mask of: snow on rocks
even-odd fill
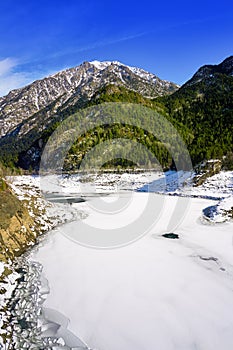
[[[213,176],[209,178],[200,186],[193,188],[193,194],[201,196],[208,196],[220,200],[215,204],[203,210],[203,217],[211,223],[221,223],[227,221],[232,220],[233,216],[232,214],[233,208],[233,171],[221,171],[220,173]]]
[[[193,196],[219,198],[225,198],[233,195],[233,171],[221,171],[220,173],[216,174],[211,177],[207,178],[203,184],[197,187],[190,186],[185,188],[182,192],[186,193],[188,195]]]
[[[0,303],[2,309],[4,305],[7,306],[7,310],[0,312],[1,316],[1,329],[0,338],[3,338],[0,342],[0,350],[3,345],[9,350],[34,349],[74,349],[79,347],[81,349],[87,349],[86,345],[77,337],[67,330],[68,321],[64,324],[61,317],[54,317],[51,311],[49,312],[43,309],[43,304],[49,291],[48,283],[42,273],[42,265],[37,262],[25,260],[25,258],[18,258],[11,267],[13,271],[8,278],[13,289],[8,288],[7,292],[4,296],[4,304]]]
[[[5,323],[8,318],[11,314],[6,312],[8,302],[10,299],[13,292],[16,287],[17,282],[16,281],[18,277],[18,274],[12,270],[12,269],[8,264],[1,262],[0,263],[0,349],[3,349],[3,344],[7,342],[7,337],[9,336],[10,332],[10,326]]]
[[[42,270],[42,266],[38,263],[34,262],[28,262],[27,260],[18,258],[17,260],[9,265],[0,262],[0,350],[6,345],[8,350],[13,349],[71,349],[74,347],[68,347],[65,341],[60,339],[63,335],[69,341],[69,336],[64,328],[62,331],[60,325],[56,326],[60,333],[49,336],[43,333],[42,328],[47,329],[47,324],[53,325],[52,321],[45,320],[41,315],[42,311],[42,305],[49,291],[48,285],[41,274]],[[8,178],[11,188],[19,199],[23,201],[35,223],[31,231],[35,231],[35,235],[42,234],[63,223],[74,220],[78,220],[86,214],[67,203],[63,204],[47,202],[42,196],[40,189],[40,180],[38,176],[17,176]],[[78,340],[72,344],[79,346],[81,350],[87,347]]]
[[[158,193],[173,192],[184,186],[191,175],[191,173],[187,173],[182,171],[178,173],[174,171],[162,172],[156,171],[141,171],[140,170],[133,172],[117,173],[111,172],[95,173],[83,175],[77,174],[73,175],[59,176],[50,175],[45,177],[43,181],[43,191],[49,193],[54,192],[67,194],[68,193],[79,194],[83,195],[88,192],[105,193],[107,192],[112,193],[124,191],[154,192]]]
[[[83,217],[84,213],[71,206],[67,203],[61,205],[61,204],[49,201],[48,202],[41,191],[41,180],[39,176],[16,176],[9,178],[11,187],[18,198],[26,203],[30,214],[33,218],[35,222],[35,226],[39,228],[41,234],[63,223],[77,219]],[[53,185],[54,181],[54,177],[48,177],[46,180],[49,192],[56,192],[57,187]],[[61,182],[65,180],[61,177],[55,177],[55,179],[60,179]]]
[[[133,173],[116,173],[112,172],[100,173],[95,173],[82,176],[80,174],[61,176],[47,176],[43,186],[43,190],[48,192],[54,192],[66,194],[70,193],[77,194],[84,194],[88,191],[99,193],[126,191],[150,192],[161,193],[165,193],[175,195],[195,197],[215,199],[220,199],[232,196],[233,192],[233,171],[222,171],[218,174],[206,179],[205,183],[195,188],[192,181],[194,174],[190,172],[178,171],[180,172],[172,171],[163,172],[155,171],[136,171]]]
[[[220,202],[212,202],[214,207],[213,218],[208,218],[214,222],[223,222],[226,218],[226,213],[232,210],[233,172],[222,172],[208,179],[199,187],[192,187],[190,179],[193,174],[171,172],[163,173],[149,172],[145,173],[117,173],[94,174],[83,177],[79,175],[65,176],[48,176],[43,191],[46,198],[55,199],[52,203],[41,197],[40,187],[41,179],[37,176],[22,176],[12,178],[11,186],[19,198],[27,203],[30,213],[37,221],[43,232],[68,221],[77,220],[87,215],[85,204],[56,203],[55,196],[78,198],[84,197],[93,190],[97,194],[130,191],[138,191],[137,195],[144,195],[140,192],[155,192],[181,196],[199,197],[194,213],[197,217],[192,228],[188,220],[180,229],[179,238],[175,243],[164,240],[168,243],[163,243],[156,233],[150,237],[157,239],[153,249],[159,254],[160,250],[155,247],[162,245],[165,254],[170,258],[171,253],[167,251],[167,245],[174,255],[177,250],[182,252],[176,257],[177,263],[181,264],[181,257],[187,254],[199,265],[205,267],[209,264],[210,268],[223,273],[227,267],[230,272],[230,266],[226,263],[222,263],[221,258],[231,259],[231,252],[225,253],[229,246],[227,233],[221,232],[221,245],[219,240],[219,231],[210,232],[210,227],[204,230],[197,220],[204,205],[211,205],[210,201],[199,203],[206,198],[214,199],[221,198]],[[55,266],[47,265],[46,270],[52,283],[52,289],[50,294],[47,282],[42,273],[42,265],[33,261],[22,259],[17,262],[21,264],[8,275],[0,286],[6,289],[0,296],[1,311],[5,308],[6,312],[2,313],[0,319],[1,332],[10,350],[13,343],[17,346],[13,349],[87,349],[86,345],[70,331],[79,332],[79,328],[67,329],[70,320],[58,311],[61,289],[64,283],[60,282],[61,270]],[[81,265],[85,262],[93,267],[92,255],[100,253],[87,252],[84,248],[75,247],[61,235],[57,235],[55,240],[55,248],[60,241],[62,253],[66,243],[72,258],[78,257]],[[82,276],[82,266],[70,266],[67,261],[67,274],[70,278],[69,282],[74,291],[69,290],[69,294],[76,293],[82,300],[82,286],[76,284],[74,277],[77,272]],[[85,304],[79,304],[80,316],[74,315],[72,306],[62,306],[62,310],[68,317],[70,312],[74,322],[85,316],[85,312],[92,314],[89,309],[85,310]],[[50,241],[47,248],[40,248],[38,254],[43,264],[56,255],[50,248],[54,246]],[[90,344],[93,345],[93,340],[85,327],[86,323],[90,322],[91,318],[82,322],[82,335],[84,339],[91,340]],[[152,242],[149,237],[147,242],[145,237],[145,251],[150,252],[152,248]],[[95,276],[90,274],[89,285],[95,290],[100,285],[92,283]],[[91,293],[91,288],[87,288],[86,292],[89,297],[96,301],[96,295]],[[111,262],[115,268],[119,268],[119,260],[116,255],[116,260]],[[141,250],[139,241],[135,256],[140,256]],[[109,271],[109,279],[115,287],[115,281]],[[214,278],[211,286],[206,286],[212,291],[215,286]],[[0,272],[4,273],[5,266],[0,263]],[[192,265],[193,270],[199,278],[196,266]],[[133,247],[129,247],[129,253],[134,255]],[[151,257],[151,262],[155,256],[153,250]],[[130,260],[126,255],[125,260],[128,264]],[[155,296],[149,295],[153,303]],[[105,309],[106,315],[110,317],[109,311]],[[195,236],[192,232],[197,225]],[[185,246],[182,251],[178,244]],[[93,301],[93,311],[97,307]],[[143,316],[147,321],[147,312]],[[198,248],[194,247],[195,239]],[[56,294],[53,285],[61,288],[56,288]],[[165,259],[161,254],[161,262]],[[10,335],[10,338],[6,338],[6,334]],[[160,235],[165,232],[161,229]],[[140,289],[139,293],[146,292]],[[100,332],[97,326],[96,333]],[[128,282],[123,280],[125,286]],[[42,305],[46,299],[45,307]],[[89,262],[86,255],[90,256]],[[59,274],[54,276],[54,271]],[[176,283],[180,283],[178,277]],[[219,311],[223,311],[219,305]],[[116,301],[118,296],[114,295]],[[216,327],[219,327],[216,320]],[[99,294],[104,293],[104,289]],[[150,284],[149,279],[146,283]],[[32,211],[32,202],[34,207]],[[58,304],[54,303],[54,299]]]
[[[14,177],[11,185],[18,198],[27,202],[30,213],[40,227],[41,232],[45,232],[54,227],[63,223],[85,217],[86,213],[82,209],[81,204],[77,211],[77,206],[66,203],[59,203],[57,199],[50,196],[55,193],[61,200],[68,195],[78,195],[80,200],[89,193],[114,193],[124,191],[153,192],[158,193],[164,193],[181,196],[205,198],[209,199],[220,200],[217,206],[207,210],[203,214],[211,220],[223,222],[226,218],[226,212],[232,209],[230,205],[233,192],[233,171],[223,171],[209,178],[200,186],[194,187],[192,183],[193,174],[181,171],[180,172],[170,171],[164,172],[149,172],[121,173],[107,173],[82,175],[80,174],[60,176],[51,175],[47,176],[42,180],[39,176],[24,176]],[[71,202],[75,199],[71,196]],[[49,203],[46,199],[49,199]]]
[[[217,203],[219,204],[212,206],[208,207],[203,210],[203,215],[205,219],[213,223],[220,223],[231,220],[233,219],[233,197],[231,196],[230,196]]]

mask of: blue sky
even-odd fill
[[[112,2],[108,1],[73,0],[59,1],[6,0],[0,2],[0,96],[6,94],[9,90],[23,86],[32,81],[66,68],[78,65],[84,61],[99,60],[117,60],[129,65],[141,67],[163,78],[181,84],[188,80],[201,65],[218,63],[228,56],[233,54],[233,2],[224,0],[218,2],[197,0],[192,2],[184,1],[134,1],[120,0]]]

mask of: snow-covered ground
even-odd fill
[[[209,215],[209,220],[215,222],[222,222],[230,219],[226,214],[226,210],[230,210],[232,206],[233,182],[233,171],[222,172],[209,178],[200,186],[194,187],[192,183],[193,174],[181,171],[178,173],[174,171],[169,171],[165,173],[159,172],[130,173],[116,174],[112,173],[94,174],[86,176],[76,175],[61,177],[63,176],[46,176],[40,183],[43,194],[48,198],[50,193],[57,193],[63,195],[78,195],[84,198],[87,194],[118,193],[129,191],[148,192],[173,195],[187,197],[196,197],[200,198],[217,200],[220,202],[214,204]]]
[[[40,319],[38,313],[41,309],[41,300],[36,300],[37,298],[41,299],[40,292],[44,295],[44,290],[46,286],[42,286],[40,278],[40,270],[36,271],[38,265],[33,263],[27,264],[25,258],[21,261],[7,264],[0,261],[0,349],[32,349],[35,344],[39,347],[42,341],[40,338],[40,329],[46,329],[46,320],[42,321],[43,317]],[[39,227],[42,234],[66,222],[83,218],[86,214],[67,203],[62,204],[48,202],[41,196],[40,187],[40,178],[37,176],[16,176],[7,178],[12,189],[19,199],[23,201],[28,209],[31,216],[35,221],[35,226],[30,230],[38,231]],[[34,325],[31,331],[21,329],[20,319],[28,320],[28,313],[31,313],[30,322],[33,318]],[[46,339],[43,349],[47,349],[46,344],[51,348],[50,339]],[[17,271],[19,268],[25,272],[25,276],[21,276]],[[26,279],[25,283],[19,283],[18,279]],[[55,343],[60,345],[58,336]],[[38,338],[35,336],[34,331],[38,334]],[[8,336],[3,343],[6,333]],[[29,247],[33,242],[28,242]],[[11,310],[11,304],[14,305]],[[38,329],[34,328],[36,324]],[[43,234],[41,239],[44,239]],[[14,294],[18,295],[15,298]]]
[[[19,177],[14,179],[13,186],[16,192],[24,197],[23,191],[32,191],[31,195],[38,193],[40,186],[44,196],[51,201],[46,221],[56,217],[55,223],[67,222],[49,233],[32,252],[29,261],[38,261],[43,267],[44,278],[48,279],[50,291],[44,304],[43,313],[44,318],[43,331],[45,335],[58,338],[55,349],[70,349],[85,348],[86,343],[91,349],[104,350],[154,349],[169,350],[217,350],[221,349],[229,350],[233,349],[233,222],[225,214],[232,206],[233,182],[233,172],[224,172],[209,179],[201,186],[193,188],[190,184],[189,174],[170,172],[166,173],[116,174],[105,174],[82,177],[78,175],[63,177],[48,176],[43,180],[38,177]],[[123,228],[126,238],[125,245],[116,249],[96,249],[85,247],[85,233],[89,238],[89,245],[98,247],[98,235],[103,230],[113,236],[120,245],[119,237]],[[172,227],[179,239],[170,239],[163,236]],[[45,201],[41,200],[41,206],[45,206]],[[211,208],[207,214],[205,208]],[[179,217],[174,222],[174,215]],[[61,200],[65,203],[55,203]],[[79,202],[80,198],[86,201]]]
[[[59,204],[61,203],[52,203],[51,201],[47,201],[42,192],[41,191],[41,180],[39,176],[14,176],[8,178],[8,180],[12,189],[19,199],[26,202],[29,213],[39,224],[42,232],[46,232],[57,226],[66,222],[81,218],[86,215],[79,210],[77,212],[76,208],[72,207],[67,203]],[[34,206],[37,211],[37,216],[32,208],[32,201]],[[56,188],[52,188],[51,191],[52,193],[56,192]],[[64,180],[59,178],[59,182]],[[46,179],[49,185],[49,180]]]
[[[231,350],[233,346],[233,236],[233,221],[211,225],[203,216],[203,210],[208,207],[223,206],[232,199],[232,171],[214,177],[198,188],[177,188],[176,174],[170,174],[172,181],[166,181],[159,174],[153,175],[146,174],[122,175],[106,174],[96,178],[96,193],[102,192],[101,198],[107,206],[122,198],[129,197],[126,207],[114,214],[105,210],[96,210],[96,196],[90,197],[90,187],[81,185],[82,196],[88,200],[83,203],[74,203],[73,207],[79,208],[89,215],[84,219],[65,224],[51,234],[32,255],[30,259],[39,261],[44,267],[44,274],[49,281],[50,292],[44,305],[51,310],[58,311],[70,320],[68,327],[70,331],[77,335],[93,349],[105,350],[151,349],[178,350]],[[90,249],[78,243],[79,233],[83,228],[83,222],[89,227],[107,229],[111,235],[112,228],[122,228],[137,229],[132,223],[148,209],[146,205],[154,188],[167,195],[153,194],[154,203],[163,201],[162,209],[145,235],[133,243],[117,249]],[[174,240],[163,237],[176,207],[185,205],[188,207],[181,221],[174,231],[180,238]],[[76,177],[57,179],[56,193],[75,194],[80,193],[80,184]],[[133,194],[126,190],[136,190]],[[216,198],[226,198],[220,202]]]
[[[229,196],[233,191],[233,171],[224,171],[207,179],[203,185],[194,188],[190,180],[194,175],[190,173],[181,171],[179,172],[171,171],[163,172],[157,172],[115,173],[95,173],[83,176],[79,175],[61,176],[45,176],[43,180],[37,177],[37,181],[41,181],[41,187],[44,192],[58,192],[79,194],[88,190],[99,192],[118,192],[122,190],[135,190],[147,192],[182,194],[193,196],[199,196],[216,198]]]

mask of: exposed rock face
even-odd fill
[[[47,282],[42,273],[42,267],[39,263],[27,260],[27,247],[36,243],[37,237],[44,232],[58,224],[67,220],[64,214],[67,210],[65,204],[61,216],[57,215],[52,209],[50,213],[44,212],[48,207],[41,197],[40,192],[38,187],[32,189],[30,180],[24,185],[19,179],[17,187],[17,180],[8,185],[4,180],[0,178],[0,294],[0,349],[17,350],[26,349],[30,350],[35,349],[81,349],[88,350],[87,346],[76,336],[67,329],[63,322],[59,323],[56,310],[47,312],[43,305],[46,297],[49,292],[49,287]],[[82,214],[71,209],[69,219],[80,218]]]
[[[27,210],[23,205],[21,201],[15,197],[9,188],[4,191],[0,191],[0,244],[1,248],[0,255],[0,261],[6,261],[22,254],[31,244],[35,243],[36,235],[33,229],[34,225],[33,220],[30,216]]]
[[[194,186],[198,186],[203,184],[207,178],[219,173],[220,172],[222,167],[222,163],[221,160],[208,160],[210,161],[205,161],[200,164],[196,167],[196,171],[197,175],[193,178]]]
[[[233,76],[233,56],[227,57],[224,61],[217,65],[205,65],[200,68],[189,81],[185,84],[186,86],[195,84],[205,79],[206,80],[212,80],[215,78],[216,74],[224,74],[228,76]]]
[[[56,113],[58,109],[62,110],[77,104],[80,101],[88,101],[101,88],[110,84],[124,87],[138,92],[144,96],[152,98],[172,93],[178,89],[178,85],[161,79],[156,76],[141,69],[124,65],[118,62],[85,62],[79,66],[65,70],[53,75],[37,81],[23,88],[11,91],[7,96],[0,98],[0,137],[8,134],[12,135],[25,134],[35,126],[38,122],[38,118],[43,114],[43,122],[41,128],[47,124]]]

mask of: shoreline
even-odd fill
[[[7,346],[7,350],[14,349],[30,349],[36,341],[38,346],[43,346],[43,350],[52,345],[62,346],[64,342],[58,337],[56,341],[50,337],[47,339],[42,340],[42,333],[40,333],[41,325],[49,321],[38,316],[38,311],[42,309],[44,300],[41,297],[45,294],[46,286],[41,284],[41,277],[42,267],[38,262],[30,261],[30,256],[33,250],[38,248],[42,241],[47,239],[49,232],[57,229],[65,223],[82,217],[83,213],[71,208],[69,204],[67,204],[68,209],[63,205],[49,203],[38,193],[39,187],[35,176],[26,175],[22,176],[15,176],[14,181],[9,184],[14,193],[21,201],[28,202],[28,207],[31,217],[36,220],[37,225],[40,225],[41,231],[33,245],[29,244],[27,250],[19,257],[15,257],[13,261],[1,262],[2,270],[2,274],[6,270],[8,274],[0,280],[0,287],[9,291],[6,295],[2,294],[0,301],[0,312],[2,317],[0,335],[0,349]],[[31,295],[32,303],[30,309],[32,314],[35,316],[33,329],[35,329],[35,333],[31,332],[31,345],[24,337],[28,338],[29,334],[26,320],[29,316],[25,311],[20,305],[25,305],[25,296],[23,292],[21,300],[20,298],[23,280],[30,275],[25,291]],[[34,211],[30,208],[31,197],[39,208],[39,212],[35,215]],[[19,317],[19,310],[21,307],[21,318],[22,322],[18,323]],[[34,284],[37,285],[37,291],[32,292],[34,289]],[[41,288],[42,294],[39,293]],[[43,214],[43,218],[39,215]],[[34,273],[30,273],[33,269]],[[22,270],[26,272],[22,274]],[[36,334],[37,339],[34,338]]]
[[[30,262],[30,256],[32,252],[38,249],[40,249],[39,245],[44,242],[48,239],[49,233],[55,229],[58,230],[66,223],[70,222],[69,221],[65,221],[58,223],[58,218],[56,218],[55,222],[53,227],[38,237],[38,241],[34,247],[30,247],[29,251],[25,253],[26,254],[22,256],[22,259],[26,258],[26,261]],[[176,193],[164,193],[166,194],[164,195],[172,196],[178,196],[180,195]],[[77,220],[77,216],[76,218],[74,214],[73,216],[69,216],[71,219],[70,223],[73,220]],[[101,195],[105,196],[106,194],[106,192],[102,192]],[[62,206],[63,205],[59,205],[59,210],[61,210]],[[70,204],[66,205],[70,207],[67,208],[71,209],[71,205]],[[79,214],[78,217],[80,219],[82,215]],[[75,212],[77,212],[77,209],[75,209]],[[163,195],[165,194],[163,194],[161,193],[159,194]],[[181,194],[180,194],[181,197],[183,195]],[[65,218],[62,215],[63,219]],[[67,217],[64,219],[67,220]],[[206,196],[205,198],[202,199],[206,199]],[[188,197],[190,196],[188,195],[187,195]],[[213,198],[210,199],[213,200]],[[62,344],[59,345],[62,346]],[[48,206],[47,209],[49,208]]]
[[[141,325],[146,324],[152,333],[152,323],[148,323],[148,317],[154,317],[156,308],[163,304],[163,297],[175,298],[177,304],[172,306],[179,310],[183,304],[179,302],[181,294],[187,308],[191,307],[194,317],[199,310],[194,306],[200,290],[196,287],[190,294],[192,301],[188,302],[184,292],[180,287],[181,279],[190,283],[198,278],[208,291],[215,289],[216,295],[212,291],[211,302],[218,305],[219,313],[225,312],[220,304],[216,304],[218,294],[222,288],[216,284],[221,281],[222,285],[228,285],[228,274],[232,275],[230,264],[231,248],[228,249],[228,254],[224,259],[221,255],[225,248],[225,242],[223,247],[217,247],[216,242],[218,231],[224,230],[223,243],[229,234],[230,224],[214,225],[204,224],[198,221],[192,230],[201,231],[194,242],[189,241],[190,233],[181,227],[173,232],[180,234],[178,240],[162,238],[162,234],[167,230],[163,228],[154,230],[148,235],[134,243],[121,249],[109,250],[88,249],[72,242],[65,237],[62,231],[67,230],[68,224],[62,226],[52,239],[42,246],[36,254],[36,258],[44,267],[44,271],[51,285],[51,292],[46,300],[46,306],[59,311],[71,319],[70,328],[74,333],[80,330],[80,336],[92,347],[98,348],[109,347],[114,350],[118,348],[127,349],[132,348],[132,343],[125,343],[121,335],[126,331],[130,340],[139,341],[141,332],[144,336],[145,348],[157,344],[151,333],[149,338],[145,336],[145,329]],[[195,214],[192,224],[201,216],[200,204],[202,208],[213,201],[198,199],[193,199]],[[146,311],[139,301],[142,297],[143,303],[149,303],[154,311],[153,316],[147,306]],[[214,246],[206,238],[201,245],[202,235],[206,236],[206,232],[212,236]],[[151,275],[152,271],[160,283],[152,282]],[[134,319],[131,318],[132,307],[137,310]],[[204,304],[201,304],[200,319],[205,309]],[[218,329],[221,323],[212,313],[210,317],[219,322]],[[173,319],[174,315],[170,313],[165,325],[169,319]],[[168,337],[176,337],[176,333],[172,332]],[[117,334],[113,335],[111,331],[113,326]],[[135,298],[135,293],[141,295],[140,299]],[[226,342],[228,350],[229,338],[228,333]],[[137,319],[141,326],[140,333],[137,324]],[[141,346],[134,346],[135,350],[141,348]],[[129,305],[131,311],[126,315]],[[140,314],[141,322],[136,316]],[[185,312],[184,317],[188,317],[188,313]],[[225,299],[229,302],[230,295]],[[185,323],[180,324],[186,329]],[[164,333],[161,328],[161,338]],[[224,324],[229,320],[228,315]],[[85,301],[81,302],[85,294]],[[187,343],[187,350],[191,349]],[[199,328],[192,327],[200,332]],[[150,265],[154,260],[156,264]],[[163,293],[159,294],[162,287]],[[137,196],[142,197],[138,192]],[[152,307],[156,302],[156,307]],[[97,327],[100,322],[101,327]],[[207,350],[211,348],[207,346]]]

